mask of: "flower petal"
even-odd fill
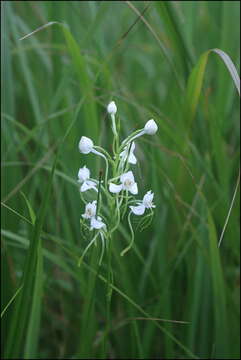
[[[127,179],[133,182],[134,182],[134,176],[132,171],[128,171],[128,172],[121,175],[120,177],[120,181],[123,183],[126,181],[124,180],[128,180]]]
[[[126,150],[124,150],[120,153],[119,157],[120,156],[121,159],[122,157],[124,162],[126,158]]]
[[[117,107],[114,101],[112,101],[108,104],[107,109],[108,113],[111,114],[115,115],[117,111]]]
[[[148,191],[144,196],[143,199],[143,203],[144,203],[147,208],[148,206],[148,204],[152,203],[154,194],[152,193],[150,192],[152,191]]]
[[[100,229],[106,226],[105,225],[103,222],[102,222],[100,217],[99,216],[97,221],[97,219],[93,217],[92,219],[91,217],[91,230],[94,229]]]
[[[156,123],[153,119],[150,119],[145,125],[144,129],[145,133],[149,135],[153,135],[157,132],[158,128],[157,124]]]
[[[90,180],[85,181],[87,182],[87,184],[93,187],[96,187],[97,185],[94,181]]]
[[[97,186],[96,183],[90,180],[85,180],[87,181],[84,181],[80,189],[81,192],[84,192],[90,189],[93,189],[98,192],[98,190],[96,186]]]
[[[83,183],[80,188],[80,191],[83,192],[84,192],[92,188],[92,186],[88,185],[87,181],[83,182]]]
[[[142,204],[141,204],[137,206],[130,206],[130,207],[132,211],[135,215],[143,215],[145,211],[145,206]]]
[[[89,219],[95,216],[96,212],[96,203],[97,201],[95,200],[91,203],[86,204],[85,208],[85,212],[82,216],[83,218],[88,219]]]
[[[113,193],[119,193],[122,189],[122,184],[118,185],[111,183],[109,185],[109,191]]]
[[[130,152],[133,152],[135,149],[135,142],[133,140],[131,147]]]
[[[135,183],[132,185],[131,186],[129,189],[130,192],[135,195],[139,192],[138,191],[137,183]]]
[[[85,165],[84,167],[79,169],[78,174],[78,180],[79,182],[83,182],[89,178],[90,176],[90,171]]]
[[[94,191],[98,192],[97,185],[94,181],[88,180],[86,181],[88,185],[89,185],[91,189],[96,190]]]
[[[79,143],[79,151],[84,154],[87,154],[91,152],[93,148],[94,145],[92,140],[90,138],[83,136],[82,136]]]
[[[136,164],[137,162],[137,160],[134,154],[132,153],[129,154],[128,162],[132,164]]]
[[[125,146],[123,151],[120,154],[120,158],[122,158],[122,161],[125,162],[127,158],[128,155],[128,161],[128,162],[132,164],[136,164],[137,160],[134,154],[133,153],[133,152],[135,148],[135,143],[133,142],[131,146],[131,148],[129,151],[129,145]],[[128,154],[128,152],[129,153],[129,157]]]

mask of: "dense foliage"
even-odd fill
[[[239,359],[239,143],[239,98],[237,90],[238,80],[229,60],[238,68],[239,54],[239,2],[233,1],[132,1],[3,1],[2,6],[2,237],[2,358],[72,358],[188,358]],[[138,161],[133,171],[140,185],[140,200],[150,188],[154,192],[155,214],[151,225],[141,232],[136,229],[135,242],[131,250],[122,257],[121,252],[130,242],[128,223],[124,221],[114,234],[109,259],[107,251],[99,267],[100,245],[92,246],[78,268],[78,261],[88,243],[80,230],[80,219],[85,209],[79,195],[78,170],[86,164],[95,180],[106,163],[98,156],[81,154],[77,148],[81,136],[86,136],[112,153],[111,121],[105,107],[113,99],[117,104],[122,138],[145,125],[147,120],[154,118],[159,130],[155,136],[138,138],[135,151]],[[45,24],[49,24],[24,40],[18,40]],[[208,51],[217,48],[225,52]]]

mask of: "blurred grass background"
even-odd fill
[[[82,135],[91,137],[96,143],[111,150],[111,130],[105,107],[111,99],[116,101],[124,138],[134,129],[141,128],[150,117],[158,122],[159,130],[155,137],[139,139],[136,152],[140,164],[135,170],[141,196],[150,189],[154,190],[156,208],[154,221],[150,227],[136,236],[135,248],[122,258],[119,254],[129,241],[129,231],[125,224],[114,237],[113,255],[114,285],[111,309],[111,328],[108,337],[108,358],[188,358],[239,359],[239,188],[239,97],[226,66],[217,54],[209,53],[206,66],[196,68],[197,77],[189,78],[202,53],[217,47],[228,54],[238,69],[239,61],[240,4],[236,1],[156,1],[152,2],[96,1],[3,1],[2,6],[2,245],[2,358],[103,358],[101,343],[105,328],[105,264],[99,269],[93,294],[89,293],[88,282],[91,272],[91,260],[87,256],[85,266],[78,269],[76,260],[87,246],[80,234],[79,219],[84,207],[78,195],[77,172],[80,166],[89,165],[95,178],[102,163],[92,155],[87,157],[78,153],[78,141]],[[67,28],[55,24],[20,42],[21,37],[52,20],[65,24]],[[88,329],[83,329],[86,305],[92,298],[93,308]],[[217,246],[230,210],[230,214],[220,248]],[[185,320],[188,324],[169,322],[153,319]],[[235,188],[238,189],[231,209]],[[199,84],[203,88],[199,97]]]

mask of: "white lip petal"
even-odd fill
[[[81,192],[84,192],[90,189],[94,189],[97,190],[96,188],[96,184],[92,181],[88,180],[84,182],[83,183],[80,189]]]
[[[85,181],[90,185],[94,187],[98,186],[97,185],[94,181],[90,180]]]
[[[142,204],[141,204],[137,206],[130,206],[130,207],[132,211],[135,215],[143,215],[145,211],[145,206]]]
[[[134,183],[134,184],[130,186],[129,190],[132,194],[136,195],[138,192],[138,190],[137,183]]]
[[[90,189],[91,187],[86,183],[88,182],[83,182],[83,183],[80,188],[80,191],[83,192],[84,192]]]
[[[101,220],[100,216],[99,218],[98,216],[98,221],[96,218],[92,217],[91,220],[91,230],[94,229],[100,229],[104,227],[105,225]]]
[[[109,191],[113,193],[118,193],[122,190],[122,186],[121,184],[119,185],[115,185],[117,184],[110,183],[109,186]]]

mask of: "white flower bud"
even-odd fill
[[[113,101],[109,103],[107,107],[107,109],[108,113],[112,115],[112,114],[115,115],[117,111],[117,109],[116,105],[114,101]]]
[[[145,133],[149,135],[153,135],[157,132],[158,128],[157,124],[156,123],[153,119],[150,119],[145,125],[144,129]]]
[[[84,136],[82,136],[79,143],[79,149],[81,153],[86,154],[90,153],[93,149],[94,143],[93,145],[93,141],[89,138]]]

